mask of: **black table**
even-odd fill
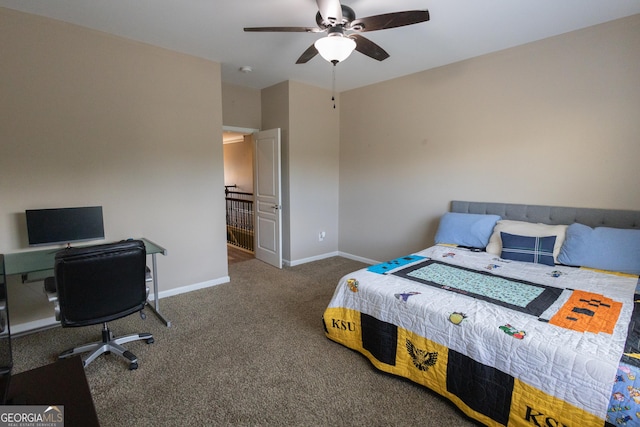
[[[57,362],[11,376],[7,403],[13,405],[64,405],[64,426],[69,427],[88,427],[99,426],[98,418],[84,370],[81,358],[78,356],[66,359],[62,359]]]

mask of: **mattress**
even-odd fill
[[[323,317],[326,337],[366,356],[376,368],[421,384],[449,399],[467,415],[489,426],[580,426],[637,425],[640,414],[640,322],[636,292],[638,276],[556,265],[552,266],[504,260],[488,253],[443,245],[437,245],[416,253],[351,273],[341,279]]]

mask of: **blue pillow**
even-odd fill
[[[501,232],[502,247],[501,258],[506,259],[532,263],[536,263],[554,266],[553,248],[555,244],[556,236],[536,237],[517,235]]]
[[[587,267],[592,268],[626,273],[640,275],[640,230],[599,227],[594,228],[578,223],[574,223],[568,227],[565,240],[558,257],[558,262],[566,265]]]
[[[498,215],[459,213],[446,213],[441,218],[439,226],[435,238],[435,243],[454,244],[462,246],[477,248],[486,248],[496,222],[502,218]]]

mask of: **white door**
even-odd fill
[[[255,213],[255,257],[278,268],[282,268],[282,246],[281,223],[282,218],[281,209],[281,156],[280,129],[273,129],[254,133],[254,159],[255,171],[254,175]]]

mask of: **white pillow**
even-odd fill
[[[495,255],[500,256],[502,251],[502,244],[500,232],[504,232],[517,235],[533,237],[537,237],[556,236],[553,253],[554,261],[557,262],[557,258],[565,238],[568,225],[550,225],[539,223],[531,223],[522,221],[506,220],[499,220],[494,228],[492,235],[486,248],[486,252]]]

